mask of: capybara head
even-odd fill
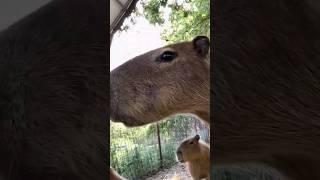
[[[205,120],[209,121],[209,106],[210,76],[209,39],[204,36],[198,36],[190,42],[184,42],[171,45],[151,51],[134,58],[112,71],[110,77],[110,116],[113,121],[122,122],[128,126],[138,126],[161,120],[166,117],[180,113],[191,113],[196,115]]]
[[[201,148],[199,144],[200,137],[199,135],[195,135],[194,137],[187,139],[182,142],[177,149],[176,156],[177,154],[177,160],[182,163],[195,160],[196,159],[201,155],[199,155],[201,152]]]

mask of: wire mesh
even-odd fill
[[[202,140],[208,143],[210,142],[210,131],[208,127],[195,117],[179,115],[165,121],[155,124],[153,124],[136,128],[126,128],[120,124],[111,123],[111,129],[110,133],[111,141],[110,154],[111,166],[117,170],[122,175],[130,179],[143,179],[157,172],[162,168],[166,168],[170,167],[176,163],[175,153],[177,147],[180,143],[184,139],[197,134],[201,136]],[[160,130],[157,133],[157,124]],[[160,138],[160,146],[159,147],[158,138]],[[161,158],[160,155],[160,147],[161,145]]]
[[[186,138],[199,134],[202,140],[210,144],[210,131],[209,127],[193,116],[184,116],[180,115],[156,124],[148,125],[136,128],[126,128],[121,124],[115,123],[111,123],[110,135],[111,139],[110,150],[110,155],[111,165],[115,170],[128,179],[145,179],[160,171],[162,168],[166,169],[172,167],[176,162],[175,154],[177,146]],[[243,169],[235,168],[220,168],[218,169],[212,168],[212,178],[218,180],[276,180],[280,179],[264,169],[250,166],[243,166]],[[161,159],[160,156],[160,147],[157,139],[160,138],[161,152]],[[157,130],[157,124],[159,129],[159,133]]]

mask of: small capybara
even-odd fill
[[[189,171],[191,175],[194,180],[199,180],[204,178],[208,180],[210,180],[210,146],[200,140],[200,136],[196,134],[196,136],[187,139],[182,142],[177,149],[177,160],[182,163],[186,163]]]
[[[197,36],[191,41],[180,42],[156,49],[136,57],[113,70],[110,74],[110,120],[123,123],[129,127],[133,127],[147,124],[153,122],[159,121],[169,116],[186,113],[195,115],[210,125],[210,80],[210,59],[209,55],[210,43],[209,38],[204,36]]]

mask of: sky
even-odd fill
[[[130,26],[128,30],[120,32],[115,33],[112,42],[110,52],[110,71],[127,61],[135,57],[136,56],[140,55],[149,51],[166,45],[166,42],[162,40],[160,35],[163,29],[167,24],[166,24],[169,18],[170,8],[161,8],[165,22],[165,24],[160,27],[160,26],[151,25],[143,16],[139,16],[134,20],[136,20],[136,24]],[[137,8],[139,12],[143,12],[143,6],[139,3],[137,3]]]
[[[110,59],[110,71],[127,61],[136,56],[147,52],[154,49],[161,47],[165,45],[165,41],[161,40],[160,34],[161,30],[160,28],[150,24],[144,17],[137,17],[135,25],[130,27],[127,31],[118,32],[114,35],[111,46],[110,53],[111,58]]]

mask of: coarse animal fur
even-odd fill
[[[34,12],[0,33],[0,178],[6,180],[38,180],[42,179],[51,180],[104,180],[107,176],[107,134],[106,130],[108,117],[108,97],[107,93],[108,65],[106,54],[106,41],[108,37],[105,29],[107,0],[53,0],[47,5]]]
[[[112,71],[110,77],[110,118],[114,121],[119,121],[128,126],[138,126],[157,121],[170,116],[181,113],[190,113],[199,117],[209,124],[210,122],[209,104],[210,100],[209,94],[210,86],[209,78],[210,70],[209,45],[210,47],[209,38],[202,36],[198,36],[190,42],[185,42],[174,44],[148,52],[131,60]],[[174,53],[177,56],[170,62],[161,61],[161,56],[166,52]],[[189,84],[193,84],[194,88],[189,88]]]
[[[112,71],[110,77],[110,116],[113,121],[119,121],[128,126],[138,126],[157,121],[176,114],[189,113],[196,115],[208,123],[210,119],[209,105],[210,101],[210,83],[209,79],[210,74],[209,47],[209,38],[202,36],[197,36],[193,41],[178,43],[154,50],[134,58]],[[167,53],[176,55],[171,61],[163,61],[160,57]]]
[[[196,180],[205,179],[210,180],[210,146],[200,141],[200,137],[199,135],[195,135],[194,137],[186,139],[178,146],[176,154],[177,156],[177,160],[182,163],[186,163],[189,171],[193,179]]]
[[[216,167],[235,165],[242,163],[258,163],[276,168],[285,178],[295,180],[320,179],[320,104],[320,20],[320,2],[312,0],[279,0],[269,1],[243,0],[239,1],[225,0],[215,0],[213,5],[214,55],[212,62],[212,96],[214,131],[213,163]]]
[[[313,0],[286,0],[264,1],[246,0],[238,1],[214,0],[213,11],[214,48],[211,65],[212,65],[211,83],[212,111],[211,117],[214,123],[214,137],[213,162],[214,168],[231,166],[244,163],[250,163],[259,164],[277,169],[284,178],[292,180],[320,179],[319,169],[320,165],[320,144],[318,140],[320,136],[320,70],[320,3]],[[143,55],[133,60],[126,65],[111,73],[111,78],[119,77],[121,83],[131,87],[117,93],[119,105],[111,103],[111,116],[114,110],[116,119],[130,125],[140,125],[160,120],[169,114],[156,111],[163,108],[154,108],[146,109],[155,101],[146,94],[154,91],[140,91],[141,87],[135,88],[135,73],[140,61],[153,61],[152,57]],[[182,92],[197,91],[198,85],[191,83],[187,86],[181,86],[179,81],[183,73],[178,70],[175,74],[165,75],[166,83],[170,84]],[[190,102],[180,94],[176,93],[169,97],[181,101],[173,101],[172,106],[174,110],[181,104]],[[128,105],[137,105],[142,108],[135,111],[125,112]],[[135,97],[142,97],[148,100],[133,104]],[[146,117],[154,111],[157,116],[150,119]],[[190,108],[183,106],[183,109],[174,112],[186,112]],[[111,81],[111,90],[119,85]],[[190,72],[194,72],[197,66],[190,66]],[[191,50],[185,49],[184,53],[189,54]],[[154,70],[150,68],[151,79]],[[132,97],[127,94],[140,94]],[[132,64],[133,70],[127,68]],[[151,113],[145,113],[144,109]]]

